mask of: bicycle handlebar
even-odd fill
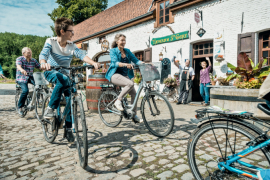
[[[91,69],[93,69],[96,68],[92,65],[85,65],[83,66],[76,67],[72,67],[58,66],[51,66],[51,69],[57,70],[64,69],[75,71],[76,70],[86,68]],[[100,68],[104,67],[102,66],[102,64]]]

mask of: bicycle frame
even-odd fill
[[[250,164],[242,161],[240,161],[240,159],[256,151],[261,148],[265,147],[270,144],[270,139],[266,141],[254,147],[255,146],[250,146],[250,147],[232,156],[228,156],[228,159],[225,164],[224,162],[220,162],[219,161],[218,166],[220,170],[225,170],[225,168],[232,172],[234,172],[236,173],[250,178],[259,179],[259,177],[257,175],[249,173],[244,171],[230,166],[232,163],[236,162],[246,167],[254,169],[255,171],[262,170],[264,170],[263,169]]]

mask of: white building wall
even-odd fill
[[[203,41],[209,40],[213,40],[216,32],[223,32],[223,35],[225,43],[225,61],[229,62],[236,65],[237,61],[237,48],[238,34],[241,34],[241,30],[242,12],[244,12],[244,16],[243,33],[250,32],[256,32],[258,33],[270,29],[270,0],[211,0],[209,1],[174,12],[175,16],[175,23],[168,25],[171,26],[175,33],[186,31],[190,31],[190,25],[191,27],[191,37],[188,39],[152,46],[152,58],[153,62],[158,62],[159,58],[159,54],[161,50],[165,57],[171,59],[174,55],[183,63],[185,59],[192,59],[192,44]],[[155,19],[117,32],[106,35],[106,38],[111,44],[116,34],[121,33],[125,34],[127,38],[126,48],[129,48],[132,52],[147,49],[147,44],[149,39],[167,36],[173,34],[167,27],[163,27],[153,34]],[[201,23],[197,24],[194,19],[194,13],[196,8],[203,12],[203,27],[206,31],[205,35],[201,38],[196,34],[201,26]],[[101,47],[96,38],[89,41],[88,55],[91,59],[97,53],[101,51]],[[255,57],[255,62],[257,62],[258,41],[255,45],[256,52]],[[172,75],[179,70],[172,64]],[[179,51],[182,47],[182,56]],[[166,45],[166,53],[164,48]]]

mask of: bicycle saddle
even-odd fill
[[[258,109],[259,109],[265,113],[266,114],[270,116],[270,109],[267,105],[267,104],[260,103],[257,105]]]

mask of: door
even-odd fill
[[[202,69],[201,64],[202,61],[206,61],[208,67],[208,62],[205,58],[205,57],[209,57],[212,65],[211,73],[213,70],[213,41],[207,41],[205,42],[198,43],[193,45],[193,68],[195,73],[195,77],[193,81],[192,96],[192,101],[203,101],[203,100],[200,94],[200,85],[199,87],[200,81],[200,70]]]

